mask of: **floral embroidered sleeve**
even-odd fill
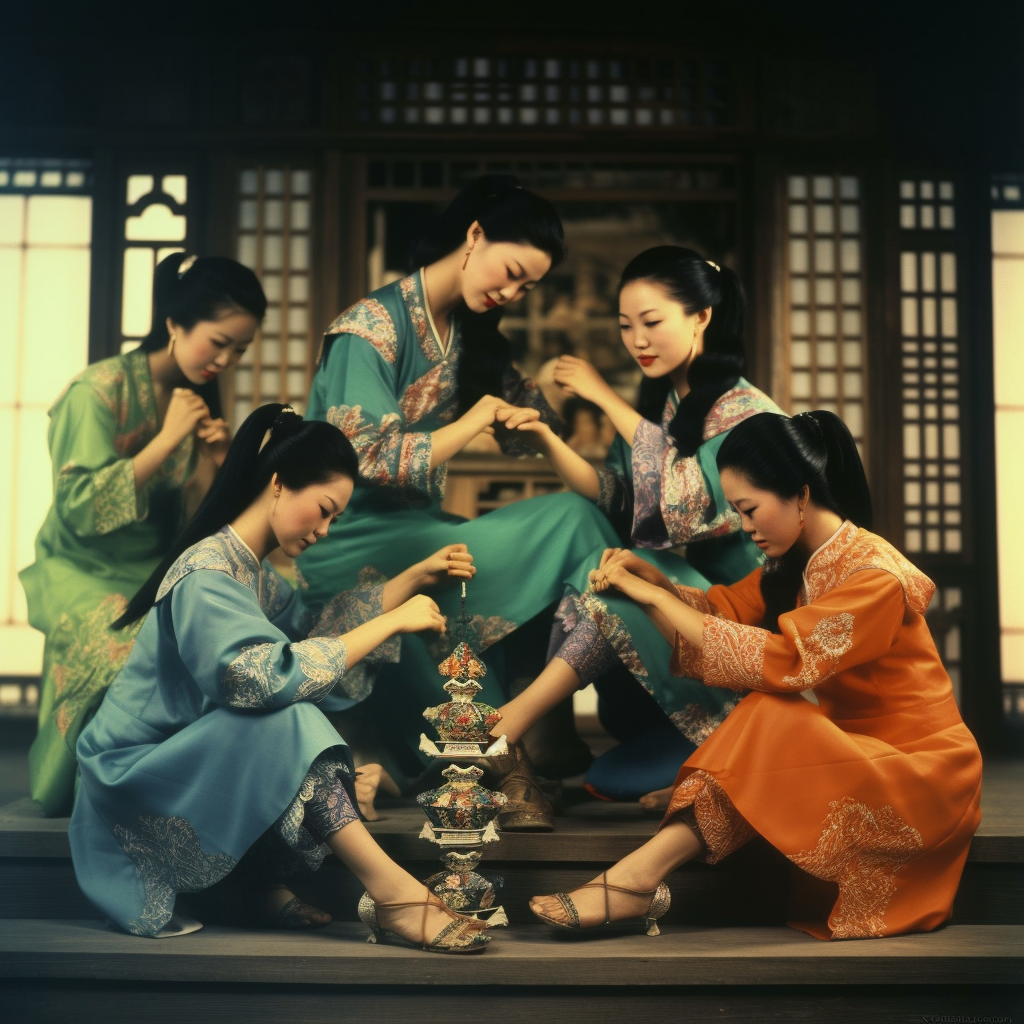
[[[726,502],[720,486],[716,462],[717,451],[727,432],[703,443],[694,456],[682,456],[666,430],[647,420],[641,420],[634,436],[632,451],[634,500],[632,536],[636,546],[661,549],[729,534],[739,529],[739,519]]]
[[[102,535],[147,518],[148,510],[146,491],[137,494],[133,462],[117,451],[114,443],[117,427],[115,413],[87,384],[77,383],[72,385],[53,410],[49,431],[49,444],[54,472],[54,502],[56,510],[65,526],[79,537]]]
[[[360,575],[360,586],[337,595],[326,604],[309,635],[313,637],[338,636],[382,614],[385,577],[364,570]],[[399,662],[401,648],[401,636],[397,633],[364,657],[347,671],[339,687],[347,696],[359,700],[368,696],[373,687],[377,671],[382,665]]]
[[[358,456],[361,481],[371,485],[393,487],[428,500],[435,500],[443,496],[446,466],[431,469],[432,438],[429,432],[407,431],[408,420],[398,393],[394,345],[375,344],[358,335],[344,334],[336,337],[319,372],[328,376],[322,391],[331,397],[325,418],[346,433]],[[429,390],[430,380],[415,382],[410,389]]]
[[[785,693],[811,689],[831,679],[838,672],[879,659],[892,644],[904,617],[905,595],[899,580],[883,570],[865,570],[857,572],[814,602],[779,616],[780,635],[757,626],[736,622],[725,614],[705,616],[698,675],[707,685]],[[733,588],[712,588],[708,596],[720,614],[723,610],[714,591],[727,591]],[[678,644],[675,662],[682,663]]]
[[[346,647],[341,639],[313,638],[294,642],[266,617],[253,590],[221,571],[196,569],[176,582],[169,596],[179,656],[205,697],[214,704],[253,710],[281,707],[299,701],[319,701],[344,677],[346,666]]]

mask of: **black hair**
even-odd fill
[[[338,427],[321,420],[304,420],[288,406],[273,403],[256,408],[239,428],[212,486],[194,515],[157,568],[130,601],[123,615],[112,624],[112,629],[119,629],[141,617],[152,605],[164,576],[178,557],[192,545],[213,534],[242,513],[263,491],[276,473],[282,484],[292,490],[297,490],[340,474],[356,479],[358,475],[358,458],[349,440]]]
[[[413,245],[410,255],[410,271],[428,265],[448,255],[465,244],[468,230],[474,221],[478,221],[488,242],[507,242],[532,246],[551,256],[552,268],[565,258],[564,234],[560,218],[552,205],[546,200],[523,187],[514,175],[488,174],[477,179],[465,187],[437,219],[431,229]]]
[[[507,242],[529,245],[548,254],[553,268],[563,261],[566,254],[562,224],[557,212],[548,201],[526,189],[512,175],[488,174],[477,179],[465,187],[439,217],[431,229],[411,248],[409,264],[410,272],[441,259],[464,245],[469,228],[476,220],[489,242]],[[512,363],[510,345],[498,327],[503,310],[499,308],[480,314],[474,314],[463,308],[458,313],[461,338],[457,388],[459,414],[465,412],[484,395],[502,395],[505,375]]]
[[[833,413],[821,410],[800,414],[792,418],[773,413],[760,413],[743,420],[732,429],[718,450],[717,465],[720,473],[727,468],[743,475],[754,486],[787,499],[798,497],[806,485],[811,501],[860,526],[870,529],[872,522],[872,503],[865,473],[856,444],[845,423]],[[778,633],[778,615],[795,608],[808,556],[792,548],[782,556],[767,560],[761,579],[761,589],[766,605],[764,627]]]
[[[233,259],[215,256],[191,258],[180,252],[169,255],[158,264],[154,273],[151,329],[139,346],[147,352],[159,350],[168,344],[167,318],[189,331],[200,321],[214,321],[233,311],[243,311],[262,321],[268,303],[259,281],[253,271]],[[204,385],[188,385],[205,400],[213,417],[219,417],[222,413],[219,389],[216,380]],[[182,271],[182,265],[187,258],[192,260]]]
[[[742,286],[738,277],[729,267],[713,265],[693,250],[676,246],[657,246],[644,251],[632,259],[623,271],[618,288],[619,293],[631,282],[642,280],[659,284],[690,316],[710,306],[713,314],[704,332],[704,351],[692,360],[687,373],[689,392],[682,399],[668,428],[683,456],[692,455],[702,443],[705,420],[712,407],[722,394],[734,387],[744,371],[745,356],[742,338],[745,302]],[[640,388],[638,411],[644,418],[659,424],[672,382],[667,375],[659,378],[644,378]]]

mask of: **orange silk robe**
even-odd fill
[[[759,588],[761,568],[731,587],[715,586],[706,593],[680,586],[680,597],[705,613],[702,649],[677,636],[672,668],[676,675],[702,678],[706,685],[751,690],[681,768],[665,823],[682,810],[694,817],[706,844],[706,860],[713,864],[758,832],[796,866],[791,925],[820,938],[874,937],[936,928],[949,918],[971,839],[980,821],[981,755],[958,710],[950,683],[923,617],[935,585],[882,538],[847,523],[809,559],[798,608],[779,617],[781,636],[758,627],[765,611]],[[801,694],[813,690],[817,706]]]

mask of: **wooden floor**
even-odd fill
[[[525,905],[529,895],[570,886],[588,878],[654,833],[658,821],[630,805],[597,802],[572,789],[552,834],[507,834],[487,848],[482,873],[505,878],[502,900],[511,920],[482,955],[456,958],[369,943],[353,912],[360,889],[338,864],[327,864],[304,893],[335,914],[335,923],[316,933],[279,933],[211,923],[193,936],[157,941],[128,936],[107,926],[78,892],[70,862],[66,819],[43,819],[26,797],[0,809],[0,1021],[110,1022],[127,1021],[308,1022],[450,1022],[456,1017],[545,1022],[625,1022],[656,1015],[691,1022],[895,1022],[964,1018],[1024,1021],[1024,760],[986,764],[981,827],[973,842],[951,925],[930,934],[832,943],[820,942],[782,924],[786,867],[772,850],[753,844],[714,868],[690,864],[670,878],[674,904],[656,938],[639,929],[575,934],[550,930],[532,919]],[[417,807],[393,803],[370,829],[389,853],[423,878],[439,868],[436,848],[417,837],[423,818]]]

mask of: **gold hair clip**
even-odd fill
[[[718,264],[711,260],[706,260],[707,264],[714,268],[716,271],[720,272],[721,268]]]
[[[192,254],[187,256],[181,263],[177,272],[177,276],[179,280],[189,271],[198,258],[196,254]]]

